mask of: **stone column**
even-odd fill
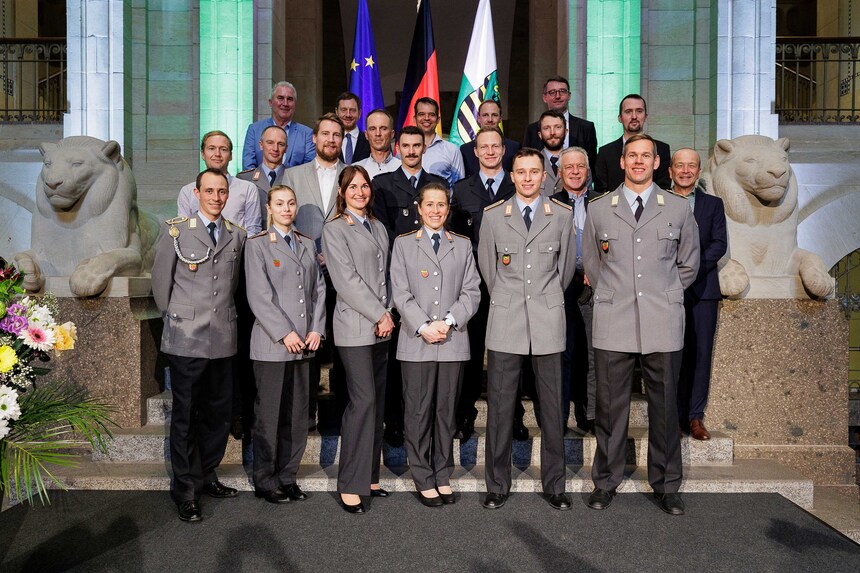
[[[124,149],[124,83],[125,79],[124,60],[124,25],[127,13],[127,0],[67,0],[67,52],[68,64],[67,81],[69,109],[64,121],[64,136],[86,135],[106,140],[116,140]]]
[[[775,98],[775,40],[776,0],[718,0],[718,54],[717,121],[716,134],[718,139],[730,139],[743,135],[756,134],[778,138],[778,116],[772,112]]]
[[[322,34],[322,0],[284,0],[285,13],[289,15],[285,20],[283,63],[282,77],[277,79],[291,82],[296,87],[298,100],[295,119],[301,123],[312,126],[317,118],[322,112],[323,43]]]

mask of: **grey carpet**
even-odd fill
[[[468,571],[517,572],[550,571],[602,572],[747,571],[854,573],[860,570],[860,547],[777,494],[686,494],[687,514],[677,518],[663,514],[648,495],[620,494],[607,511],[588,510],[584,495],[576,493],[572,511],[553,511],[538,494],[514,494],[503,509],[489,512],[478,505],[482,496],[471,492],[458,497],[458,504],[437,509],[424,508],[410,493],[396,493],[386,499],[374,499],[368,514],[354,516],[342,512],[331,493],[311,493],[310,500],[275,507],[244,492],[237,499],[221,500],[202,498],[204,521],[195,525],[180,522],[166,492],[54,492],[51,507],[19,505],[0,514],[0,571],[229,571],[352,572],[375,571]]]

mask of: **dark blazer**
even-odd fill
[[[601,147],[597,155],[597,159],[592,168],[595,197],[609,191],[613,191],[624,182],[624,172],[619,165],[623,149],[623,136],[616,140]],[[660,164],[654,174],[654,183],[659,187],[667,190],[671,188],[671,181],[668,170],[671,162],[671,153],[668,144],[655,139],[658,154],[660,158]]]
[[[590,166],[593,170],[597,155],[597,144],[596,131],[594,123],[568,113],[568,122],[569,126],[568,137],[568,144],[564,147],[579,146],[586,150]],[[539,121],[528,125],[524,134],[523,143],[523,147],[532,147],[539,150],[543,149],[543,143],[538,134],[539,130]]]
[[[460,149],[464,164],[465,170],[465,179],[479,172],[480,166],[478,159],[475,153],[476,142],[472,141],[462,144]],[[512,163],[514,155],[521,148],[520,143],[504,137],[505,152],[502,161],[502,168],[507,172],[512,171]]]
[[[370,145],[364,133],[360,131],[359,135],[354,144],[352,163],[355,163],[369,157],[370,155]],[[339,155],[340,161],[345,161],[341,148]]]
[[[497,188],[495,198],[491,200],[484,186],[478,173],[457,182],[453,188],[453,196],[450,225],[452,230],[471,239],[473,250],[477,249],[480,227],[485,207],[495,202],[508,199],[515,194],[515,188],[509,172],[504,171],[504,178]]]
[[[449,188],[447,180],[441,177],[429,173],[422,169],[419,176],[416,189],[412,187],[402,168],[398,168],[394,172],[381,174],[374,178],[372,184],[374,197],[373,208],[373,214],[385,227],[388,231],[389,237],[389,249],[393,246],[394,238],[402,234],[419,229],[421,225],[417,210],[417,190],[432,182],[438,183]]]
[[[686,290],[687,297],[696,300],[722,300],[718,276],[717,262],[725,255],[727,248],[727,239],[726,220],[723,202],[720,198],[707,194],[701,187],[697,187],[695,197],[694,216],[698,225],[700,242],[700,267],[696,278],[692,285]]]

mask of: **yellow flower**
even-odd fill
[[[4,345],[0,347],[0,373],[5,373],[10,371],[18,362],[18,358],[14,350],[10,346]]]
[[[68,350],[74,349],[77,333],[76,326],[71,322],[66,322],[65,324],[54,326],[55,342],[54,350],[58,352]]]

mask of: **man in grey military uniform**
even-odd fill
[[[517,192],[512,198],[486,207],[480,230],[478,249],[479,268],[490,294],[490,308],[487,327],[486,345],[488,352],[488,422],[486,444],[486,487],[485,508],[494,509],[504,506],[511,486],[511,470],[512,420],[522,362],[527,357],[531,358],[540,407],[541,443],[541,475],[543,490],[553,508],[562,510],[571,509],[570,500],[565,493],[564,423],[562,419],[561,354],[565,348],[564,291],[575,273],[575,241],[570,206],[540,195],[545,176],[541,152],[525,147],[514,155],[512,176]]]
[[[269,189],[282,183],[286,167],[283,163],[283,158],[287,149],[288,144],[286,131],[277,126],[270,126],[264,129],[259,142],[259,146],[262,152],[262,163],[258,167],[240,172],[235,176],[239,179],[254,183],[257,187],[260,206],[261,228],[266,230],[268,226],[266,207]]]
[[[215,470],[224,455],[231,416],[232,360],[237,348],[236,310],[233,297],[239,277],[246,232],[220,215],[229,197],[227,176],[219,169],[206,169],[197,176],[194,192],[200,208],[192,217],[177,217],[162,224],[151,274],[154,299],[164,318],[161,350],[168,358],[173,401],[170,429],[170,452],[173,477],[171,493],[183,521],[198,521],[202,519],[199,502],[201,492],[217,498],[234,497],[237,491],[219,482]]]
[[[582,242],[584,273],[594,291],[593,328],[592,336],[597,387],[595,429],[597,444],[592,471],[595,488],[588,500],[589,508],[601,510],[607,508],[624,477],[627,443],[627,433],[633,370],[636,362],[640,363],[648,401],[649,424],[648,479],[662,510],[673,515],[684,514],[684,504],[678,493],[682,478],[681,448],[677,420],[677,390],[684,340],[684,291],[696,278],[699,265],[699,235],[695,219],[686,199],[661,189],[652,181],[660,160],[656,144],[650,136],[638,134],[626,140],[620,161],[625,177],[623,185],[590,203]]]

